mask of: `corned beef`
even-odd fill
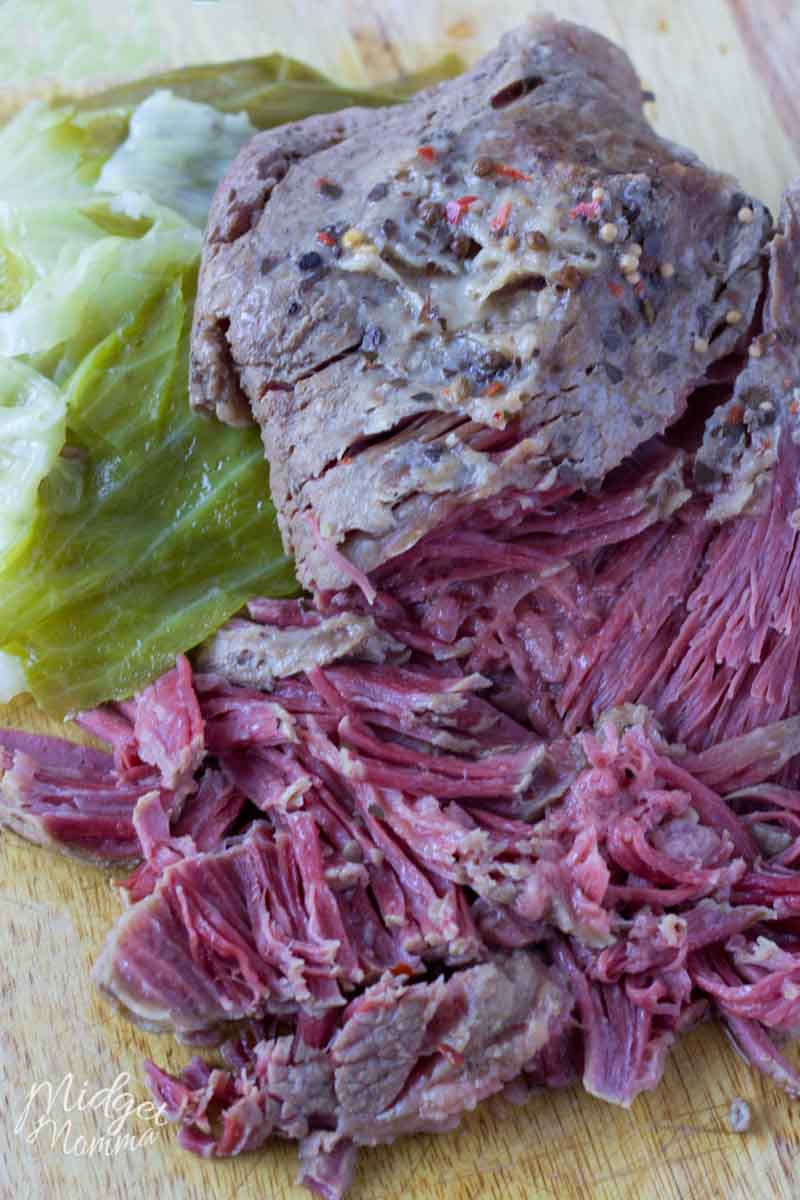
[[[598,484],[618,463],[680,418],[693,391],[745,340],[762,288],[761,251],[770,230],[770,215],[731,178],[708,169],[690,152],[657,136],[643,116],[640,80],[625,54],[591,31],[543,17],[516,31],[460,78],[422,93],[402,108],[345,114],[338,125],[326,116],[257,135],[232,165],[216,193],[204,247],[193,331],[191,389],[193,404],[227,418],[249,412],[260,425],[281,525],[302,584],[317,591],[343,588],[358,579],[370,597],[375,569],[416,544],[468,504],[520,488],[527,497]]]
[[[358,1149],[418,1130],[449,1129],[483,1097],[575,1084],[622,1106],[658,1084],[670,1046],[693,1023],[716,1016],[740,1054],[796,1097],[800,1077],[779,1046],[800,1028],[800,277],[799,185],[787,193],[763,281],[769,214],[686,152],[655,137],[641,116],[638,80],[624,56],[595,35],[548,19],[516,34],[466,76],[393,113],[328,116],[256,137],[218,192],[207,236],[193,346],[193,400],[226,419],[260,421],[284,534],[315,600],[258,600],[134,700],[81,715],[82,725],[109,744],[114,756],[13,732],[0,735],[0,820],[34,842],[99,863],[139,863],[122,884],[130,901],[95,965],[96,983],[132,1020],[195,1044],[223,1041],[224,1069],[195,1058],[175,1077],[148,1063],[148,1082],[189,1149],[208,1157],[254,1150],[274,1135],[300,1140],[301,1180],[325,1200],[340,1200],[350,1183]],[[324,211],[340,255],[302,254]],[[443,167],[471,189],[454,207],[439,195]],[[340,169],[349,185],[308,196],[309,181]],[[527,229],[521,184],[529,184],[545,228]]]
[[[401,1134],[452,1129],[462,1114],[518,1076],[562,1029],[572,1006],[564,983],[534,955],[521,952],[494,955],[485,963],[427,983],[407,984],[390,976],[371,986],[345,1009],[334,1029],[307,1035],[300,1021],[294,1035],[274,1036],[265,1026],[222,1047],[228,1069],[213,1071],[196,1058],[177,1079],[148,1063],[149,1085],[172,1119],[181,1122],[180,1142],[203,1156],[228,1155],[260,1146],[273,1134],[300,1139],[301,1180],[322,1196],[340,1197],[351,1179],[356,1147],[390,1141]]]
[[[322,1195],[337,1196],[351,1174],[356,1148],[419,1129],[450,1128],[477,1099],[514,1083],[514,1097],[581,1079],[589,1092],[624,1105],[659,1082],[667,1052],[679,1033],[714,1012],[739,1050],[794,1094],[800,1079],[778,1046],[800,1023],[800,792],[772,781],[798,747],[796,718],[694,754],[666,742],[645,707],[622,707],[561,746],[545,748],[502,714],[489,726],[509,741],[492,751],[481,741],[457,754],[419,736],[412,717],[427,708],[457,723],[476,698],[437,663],[424,670],[349,660],[278,681],[269,697],[206,675],[195,676],[193,693],[206,730],[213,728],[224,698],[224,718],[188,798],[154,787],[133,798],[133,816],[106,860],[129,857],[133,831],[143,862],[127,883],[132,903],[111,934],[94,970],[97,983],[132,1020],[197,1045],[220,1040],[233,1022],[244,1022],[227,1073],[193,1061],[177,1079],[148,1067],[153,1090],[182,1127],[181,1144],[208,1156],[253,1149],[273,1134],[301,1138],[302,1178]],[[375,1038],[383,1056],[375,1096],[366,1082],[348,1095],[342,1047],[351,1047],[355,1063],[372,1064]],[[81,751],[47,742],[31,781],[48,768],[70,784]],[[114,765],[89,751],[87,766],[104,767],[122,802],[143,766]],[[118,744],[135,748],[134,707],[113,714]],[[431,1028],[470,1026],[426,1053]],[[73,853],[75,838],[55,825],[49,840]],[[410,696],[411,736],[400,721],[399,695]],[[526,998],[533,979],[547,986],[532,1006]],[[503,1015],[518,990],[520,1018]],[[265,705],[269,719],[252,717],[256,704]],[[7,778],[20,791],[16,762]],[[394,1044],[402,1062],[389,1068]],[[188,747],[193,727],[181,724]]]

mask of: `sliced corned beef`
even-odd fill
[[[166,866],[201,852],[214,850],[235,827],[247,803],[245,797],[226,776],[211,766],[204,770],[197,789],[179,807],[171,794],[149,793],[135,806],[133,822],[143,860],[130,876],[119,883],[133,902],[151,893]]]
[[[78,714],[78,723],[89,732],[112,746],[116,766],[121,775],[134,778],[154,767],[159,773],[162,787],[183,796],[194,789],[194,773],[203,761],[205,750],[203,721],[192,682],[192,670],[187,657],[180,655],[172,671],[167,672],[142,691],[133,701],[121,705],[109,704],[91,712]]]
[[[139,857],[140,849],[133,822],[136,804],[156,786],[155,777],[138,785],[124,782],[114,773],[111,755],[55,739],[25,734],[17,731],[3,731],[0,735],[0,822],[32,842],[101,865],[130,862]]]
[[[349,1147],[376,1145],[406,1133],[452,1129],[482,1099],[497,1092],[525,1068],[562,1027],[572,1004],[562,980],[531,953],[517,952],[427,983],[407,984],[390,976],[374,984],[338,1015],[333,1029],[321,1040],[306,1041],[302,1021],[294,1034],[263,1038],[253,1044],[244,1038],[223,1048],[229,1068],[213,1071],[196,1059],[176,1078],[148,1063],[150,1086],[170,1117],[181,1124],[181,1143],[203,1156],[228,1155],[257,1147],[274,1135],[301,1139],[301,1180],[324,1196],[341,1197],[349,1184],[355,1157]]]
[[[167,673],[143,691],[136,699],[134,717],[134,735],[141,760],[158,768],[164,786],[174,791],[187,792],[194,789],[193,774],[204,758],[203,721],[192,683],[192,671],[187,659],[180,655],[173,671]]]
[[[269,1013],[295,1012],[304,1007],[316,1013],[343,1002],[342,985],[353,987],[363,979],[357,948],[350,945],[335,897],[325,881],[317,830],[310,816],[299,813],[287,818],[287,832],[275,834],[266,821],[255,822],[243,838],[227,848],[177,861],[165,868],[153,892],[126,912],[110,935],[96,965],[94,976],[99,987],[140,1024],[151,1030],[172,1029],[185,1040],[212,1036],[218,1023]]]

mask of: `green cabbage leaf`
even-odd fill
[[[102,699],[126,697],[173,662],[176,653],[198,643],[254,594],[289,595],[297,591],[291,562],[282,553],[261,445],[256,431],[226,428],[192,413],[187,402],[188,343],[193,281],[177,279],[87,354],[66,388],[68,432],[60,470],[49,475],[40,489],[39,508],[27,537],[0,574],[0,645],[23,663],[30,691],[46,710],[56,716],[88,707]]]

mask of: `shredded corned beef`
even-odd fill
[[[793,1094],[800,1094],[800,1078],[779,1046],[800,1024],[800,794],[774,781],[798,747],[797,717],[694,753],[668,742],[644,706],[617,707],[590,730],[548,743],[493,705],[486,679],[417,653],[398,665],[343,660],[276,682],[270,694],[180,667],[147,691],[176,705],[158,770],[144,761],[145,704],[108,706],[83,721],[112,742],[116,758],[55,741],[4,734],[2,796],[6,819],[28,836],[97,861],[142,860],[124,885],[132,904],[111,932],[94,970],[97,984],[133,1021],[198,1045],[219,1041],[236,1021],[242,1029],[223,1049],[226,1069],[212,1069],[196,1059],[176,1078],[149,1064],[150,1087],[181,1128],[180,1143],[202,1155],[238,1154],[276,1136],[299,1138],[303,1180],[323,1196],[342,1196],[359,1147],[412,1131],[450,1128],[479,1098],[504,1089],[513,1098],[580,1080],[591,1093],[624,1106],[659,1082],[669,1048],[683,1031],[712,1014],[722,1021],[736,1049]],[[253,603],[252,613],[281,627],[318,628],[296,601]],[[206,748],[187,795],[165,786],[196,749],[199,728]]]
[[[351,1179],[357,1145],[375,1145],[409,1132],[450,1130],[461,1115],[517,1077],[563,1028],[572,1005],[562,981],[534,954],[519,952],[490,955],[484,963],[430,982],[406,984],[387,975],[340,1012],[334,1025],[307,1031],[301,1018],[293,1034],[277,1035],[266,1025],[257,1025],[222,1048],[227,1069],[213,1070],[197,1058],[176,1079],[149,1063],[146,1067],[151,1088],[171,1119],[181,1122],[181,1144],[204,1156],[227,1155],[258,1147],[274,1134],[299,1139],[303,1182],[323,1196],[340,1196]]]
[[[412,550],[373,573],[380,595],[375,618],[403,642],[402,626],[418,624],[434,641],[429,650],[439,659],[449,650],[468,670],[490,676],[503,705],[545,737],[580,730],[616,703],[647,703],[669,736],[697,750],[796,713],[800,707],[799,655],[800,537],[788,517],[800,504],[800,448],[787,438],[780,455],[769,504],[761,517],[714,525],[690,489],[690,466],[684,453],[652,443],[637,455],[645,460],[633,485],[630,463],[596,495],[570,496],[544,508],[523,496],[505,495],[476,507],[421,540]],[[327,605],[359,605],[358,595],[326,597]]]
[[[800,643],[793,577],[800,551],[786,511],[796,503],[798,449],[786,440],[765,512],[716,527],[693,489],[688,453],[654,440],[592,494],[496,497],[374,574],[377,598],[369,606],[354,588],[306,601],[255,600],[191,666],[185,658],[137,698],[80,716],[83,726],[110,744],[112,755],[14,733],[0,737],[2,820],[30,839],[98,863],[140,862],[122,883],[131,905],[112,930],[94,969],[97,985],[131,1020],[198,1046],[227,1039],[222,1070],[195,1059],[175,1078],[150,1063],[148,1080],[189,1149],[207,1156],[237,1154],[277,1135],[300,1140],[301,1179],[321,1196],[339,1200],[352,1177],[357,1149],[408,1132],[449,1128],[482,1097],[502,1090],[513,1098],[579,1081],[594,1095],[625,1106],[658,1083],[670,1048],[685,1029],[714,1015],[742,1056],[797,1097],[800,1076],[780,1047],[800,1026],[800,706],[794,666]]]
[[[180,1143],[202,1155],[236,1154],[276,1135],[299,1139],[303,1181],[320,1195],[339,1200],[352,1175],[357,1149],[413,1130],[450,1128],[479,1098],[501,1090],[519,1101],[535,1089],[581,1083],[598,1097],[624,1105],[659,1082],[668,1050],[686,1028],[715,1015],[742,1056],[796,1096],[800,1077],[780,1046],[800,1025],[800,696],[798,692],[797,533],[787,516],[797,504],[800,450],[784,441],[765,511],[717,527],[692,485],[692,453],[654,438],[592,493],[505,494],[474,506],[374,573],[374,604],[353,588],[307,601],[254,600],[191,665],[186,658],[132,701],[81,715],[81,724],[110,745],[113,755],[10,732],[0,738],[2,819],[30,839],[98,863],[139,863],[121,883],[131,904],[111,932],[94,970],[97,985],[132,1020],[196,1046],[217,1042],[238,1022],[221,1071],[194,1060],[175,1078],[149,1064],[150,1087],[181,1128]]]

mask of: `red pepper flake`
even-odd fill
[[[528,182],[532,181],[532,176],[513,167],[502,163],[494,163],[494,172],[499,175],[517,181],[524,181]]]
[[[329,247],[335,247],[337,243],[335,238],[328,232],[322,230],[317,232],[316,239],[319,243]]]
[[[464,214],[479,198],[475,195],[466,195],[450,201],[446,205],[446,217],[448,222],[452,225],[458,225]]]
[[[390,969],[392,974],[396,976],[413,976],[414,972],[413,968],[409,964],[402,962],[396,964]]]
[[[428,162],[435,162],[437,159],[437,152],[431,145],[422,145],[417,148],[417,156]]]
[[[581,217],[588,220],[598,218],[600,211],[600,201],[580,202],[569,211],[569,217],[573,220]]]
[[[793,415],[797,415],[800,410],[800,401],[794,399],[789,405],[789,412]]]
[[[612,281],[608,283],[608,289],[612,296],[619,299],[623,294],[623,287],[619,284]]]
[[[727,425],[735,425],[741,423],[744,413],[742,405],[734,404],[727,413],[725,420]]]
[[[643,295],[645,291],[644,281],[640,280],[634,285],[633,289],[634,293],[639,297]]]
[[[450,1061],[454,1066],[461,1067],[465,1061],[465,1056],[447,1043],[441,1043],[436,1046],[436,1050]]]
[[[506,227],[513,205],[509,202],[505,202],[499,209],[497,213],[490,222],[490,229],[495,233],[501,233]]]
[[[328,198],[336,199],[342,196],[342,187],[334,181],[327,177],[318,177],[315,182],[316,189],[324,196]]]
[[[503,390],[503,385],[498,381],[496,380],[489,383],[485,389],[484,394],[485,396],[490,397],[500,394]],[[498,420],[501,414],[497,412],[493,414],[494,418]]]

